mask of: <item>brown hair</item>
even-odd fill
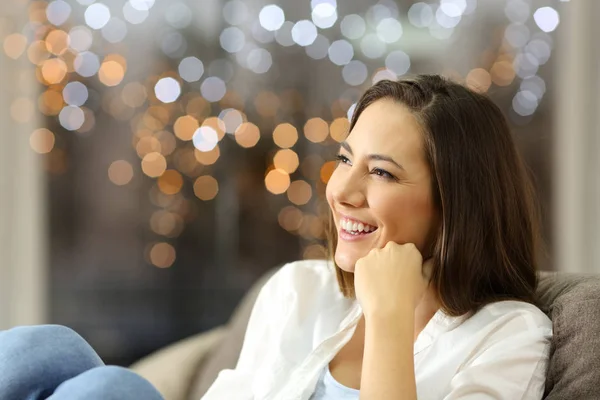
[[[513,141],[508,124],[499,108],[487,97],[437,75],[421,75],[414,78],[397,81],[382,80],[368,89],[357,103],[350,125],[350,132],[365,108],[379,99],[388,98],[403,104],[412,112],[422,129],[425,155],[431,172],[433,200],[439,214],[439,230],[431,245],[433,264],[431,282],[436,289],[443,310],[446,314],[456,316],[475,311],[492,302],[511,299],[534,303],[537,283],[536,264],[536,251],[541,244],[539,232],[539,210],[529,175]],[[354,275],[335,266],[338,283],[344,296],[354,298]],[[328,236],[330,257],[333,261],[337,242],[337,233],[330,213]]]

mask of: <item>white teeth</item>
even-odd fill
[[[340,219],[340,225],[341,229],[354,234],[357,234],[361,232],[365,232],[366,233],[374,231],[378,228],[368,225],[361,223],[354,222],[346,219]]]

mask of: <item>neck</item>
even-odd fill
[[[420,333],[439,309],[440,307],[440,303],[437,297],[436,291],[434,290],[433,286],[430,285],[424,294],[419,303],[415,309],[415,331],[414,338],[415,342]]]

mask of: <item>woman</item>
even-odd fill
[[[331,245],[333,261],[304,261],[288,264],[277,272],[261,290],[251,315],[237,368],[222,371],[203,399],[207,400],[386,399],[541,399],[551,331],[551,321],[535,306],[537,221],[532,192],[502,113],[489,99],[437,76],[420,76],[413,80],[382,81],[367,90],[357,105],[347,137],[338,154],[339,163],[327,185],[327,198],[331,211]],[[160,395],[142,378],[115,367],[104,367],[88,344],[66,328],[20,328],[0,334],[0,399],[43,399],[58,386],[51,399],[110,399],[160,399]],[[35,360],[51,363],[50,367]]]
[[[537,214],[532,188],[501,112],[488,98],[437,76],[421,76],[396,82],[382,81],[367,90],[356,106],[347,139],[340,145],[339,163],[329,181],[326,192],[332,219],[331,248],[334,262],[305,261],[288,264],[278,271],[261,290],[250,318],[241,355],[235,370],[223,370],[205,396],[204,400],[231,399],[418,399],[542,399],[552,323],[534,304],[536,284]]]

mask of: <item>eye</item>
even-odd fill
[[[336,160],[344,164],[350,164],[350,160],[348,158],[341,154],[339,154],[336,156]]]
[[[371,173],[381,177],[385,179],[390,180],[396,181],[399,179],[395,177],[395,176],[388,172],[382,169],[378,168],[374,168],[371,172]]]

